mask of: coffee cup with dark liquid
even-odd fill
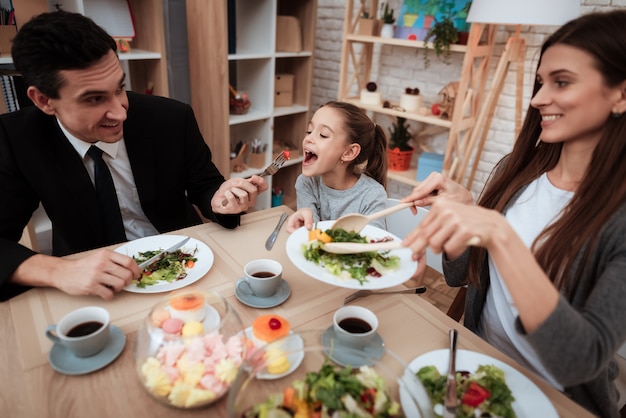
[[[238,282],[237,286],[239,291],[244,294],[251,295],[262,298],[269,297],[275,294],[282,281],[282,265],[277,261],[270,259],[257,259],[251,261],[245,265],[244,270],[245,280]]]
[[[369,344],[375,336],[378,326],[378,317],[370,310],[360,306],[352,305],[342,307],[336,311],[333,317],[333,327],[336,339],[340,345],[357,349],[361,349]]]
[[[110,338],[110,316],[107,310],[101,307],[92,306],[77,309],[64,316],[57,324],[49,325],[46,330],[46,336],[53,342],[64,346],[78,357],[89,357],[94,355],[101,351],[107,344]]]

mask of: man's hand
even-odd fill
[[[240,178],[229,179],[225,181],[214,195],[211,201],[212,209],[214,213],[227,214],[237,214],[247,210],[251,207],[255,205],[258,194],[268,189],[267,183],[263,177],[255,175],[248,179]]]
[[[11,279],[13,283],[31,286],[50,286],[55,287],[70,295],[95,295],[107,300],[113,299],[115,293],[120,291],[131,283],[133,279],[140,277],[141,271],[133,258],[115,252],[109,249],[100,249],[80,259],[73,259],[61,258],[38,254],[24,261],[16,270]]]

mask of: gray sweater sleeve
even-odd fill
[[[626,298],[626,281],[624,277],[626,269],[626,206],[625,204],[603,228],[598,241],[585,265],[575,265],[574,270],[582,269],[580,280],[568,298],[561,295],[555,309],[537,330],[530,334],[526,334],[518,319],[517,329],[533,348],[544,366],[574,400],[596,414],[605,417],[620,417],[616,405],[618,395],[613,382],[617,376],[618,370],[614,358],[618,349],[626,340],[626,310],[623,305]],[[481,285],[468,285],[464,324],[476,333],[490,281],[486,262],[481,275]],[[461,285],[468,260],[462,256],[455,260],[444,260],[444,271],[448,284]]]

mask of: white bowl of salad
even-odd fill
[[[372,360],[362,351],[336,346],[334,341],[322,340],[324,330],[308,330],[298,332],[265,345],[250,355],[242,365],[228,395],[228,416],[232,418],[260,418],[305,417],[328,418],[355,417],[405,417],[399,397],[401,378],[411,377],[405,373],[406,363],[386,348],[378,360]],[[303,360],[293,372],[277,380],[268,381],[257,377],[273,362],[280,362],[292,354],[289,350],[289,338],[302,338],[303,344],[298,351],[303,354]],[[334,350],[341,350],[342,365],[333,361]],[[355,367],[345,364],[345,358],[354,359]],[[284,358],[278,359],[274,353],[282,351]],[[422,385],[414,376],[411,385]]]

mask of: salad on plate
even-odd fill
[[[133,279],[133,284],[140,288],[144,288],[162,282],[171,283],[186,278],[188,269],[193,268],[197,259],[195,255],[198,251],[197,247],[191,251],[184,248],[179,249],[172,252],[167,252],[159,259],[145,268],[140,279]],[[160,253],[163,250],[152,250],[148,251],[140,252],[132,258],[139,264]]]
[[[459,404],[456,414],[457,418],[491,417],[516,418],[512,405],[515,399],[506,382],[504,371],[493,365],[479,365],[474,374],[467,371],[457,371],[456,375]],[[428,365],[419,369],[416,374],[423,384],[430,398],[436,415],[441,416],[443,412],[443,406],[446,389],[446,376],[441,374],[434,365]]]
[[[340,367],[325,363],[318,372],[307,372],[305,379],[295,381],[281,393],[270,396],[265,402],[256,405],[242,416],[248,418],[275,417],[344,418],[365,417],[388,418],[403,417],[399,403],[391,399],[385,389],[384,381],[375,370],[368,366],[363,366],[358,369]]]
[[[315,228],[308,232],[309,241],[303,245],[303,254],[305,259],[325,268],[330,273],[341,278],[349,278],[356,279],[360,284],[368,282],[368,277],[380,277],[385,274],[400,269],[400,259],[397,255],[389,255],[389,251],[360,253],[356,254],[336,254],[325,251],[322,245],[332,242],[347,242],[366,243],[390,241],[394,238],[384,238],[370,239],[355,232],[342,229],[323,229]]]

